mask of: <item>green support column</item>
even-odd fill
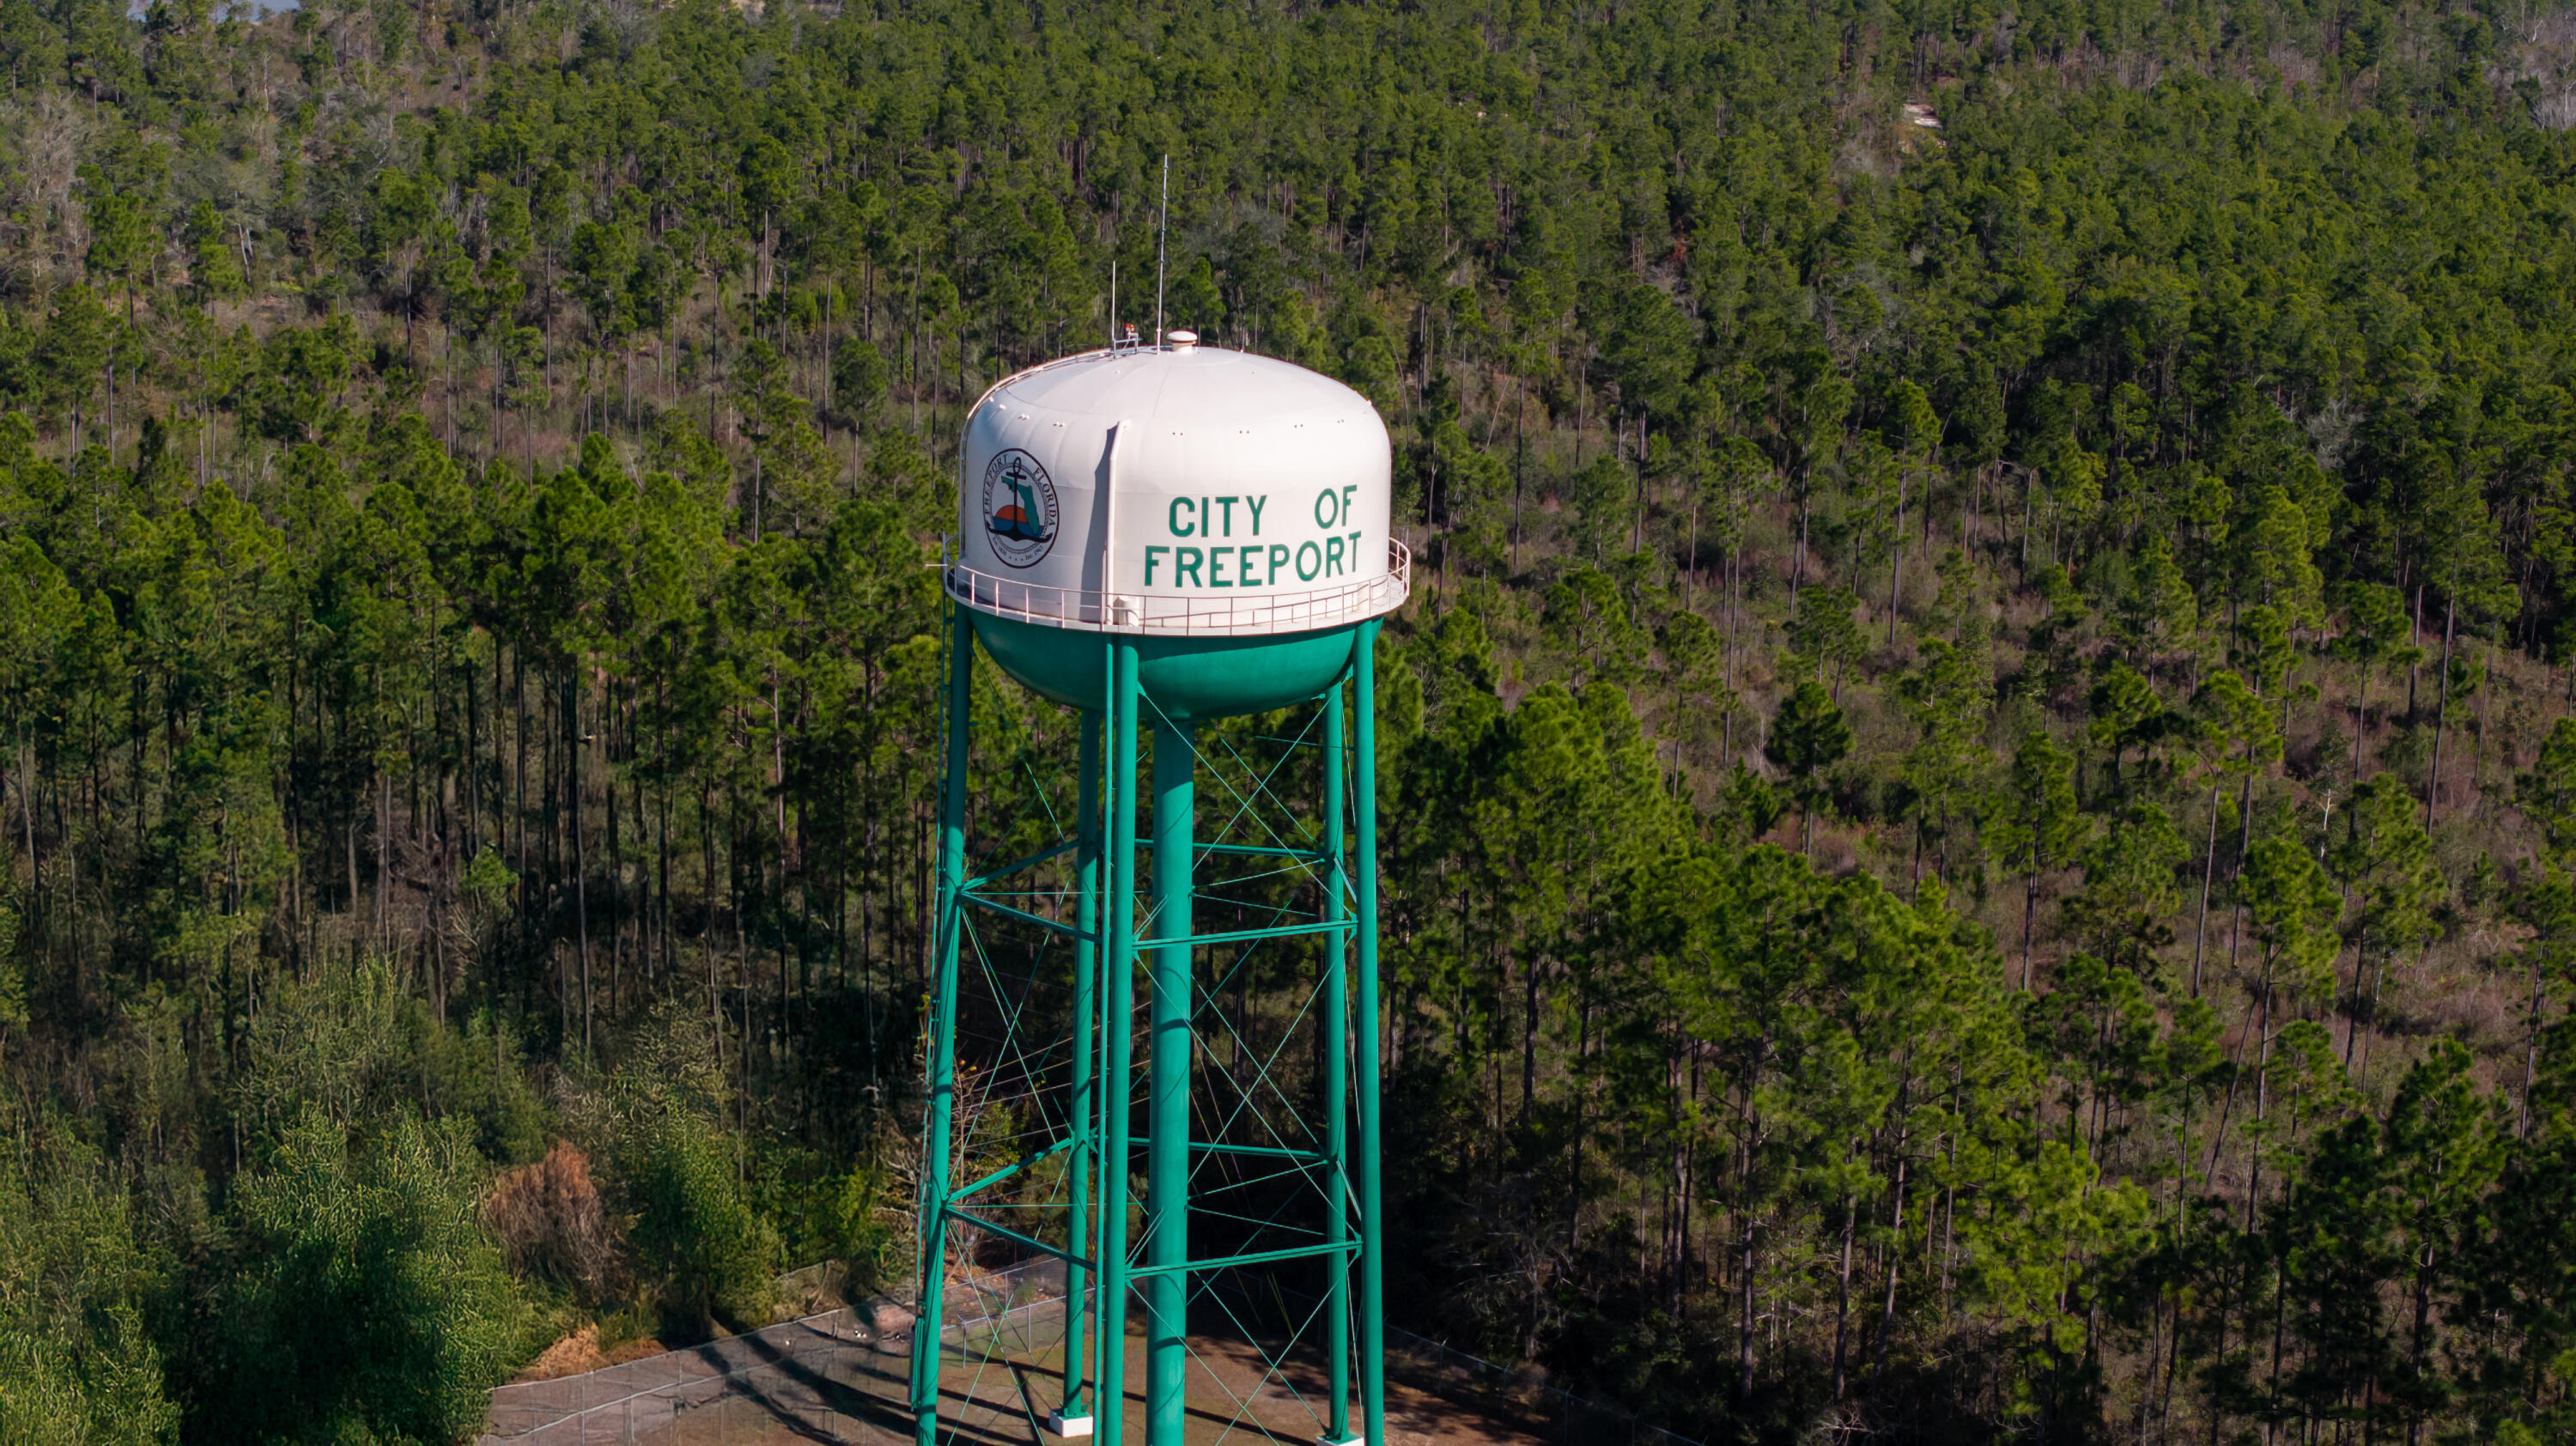
[[[1337,931],[1324,936],[1319,1026],[1324,1032],[1324,1126],[1327,1159],[1325,1229],[1327,1242],[1338,1246],[1349,1240],[1349,1201],[1347,1108],[1349,1019],[1347,939]],[[1348,763],[1343,714],[1345,690],[1337,683],[1323,699],[1323,816],[1325,824],[1324,918],[1336,924],[1347,918],[1344,819],[1344,776]],[[1349,1442],[1350,1333],[1348,1256],[1335,1252],[1324,1257],[1327,1291],[1328,1420],[1324,1440],[1330,1446]]]
[[[1109,834],[1107,944],[1102,962],[1102,1040],[1105,1056],[1100,1085],[1102,1128],[1097,1310],[1094,1421],[1096,1439],[1113,1445],[1124,1442],[1129,1178],[1131,1163],[1136,777],[1138,760],[1137,651],[1132,641],[1122,639],[1110,645],[1109,692],[1110,738],[1104,791]]]
[[[1195,756],[1190,725],[1165,718],[1156,727],[1152,758],[1156,948],[1153,974],[1148,1131],[1148,1263],[1155,1269],[1147,1284],[1148,1331],[1147,1440],[1150,1446],[1182,1446],[1185,1418],[1188,1181],[1193,994],[1191,927]]]
[[[1384,1234],[1382,1217],[1378,944],[1378,891],[1376,753],[1373,652],[1380,624],[1373,620],[1361,625],[1356,639],[1354,721],[1358,963],[1356,1014],[1359,1101],[1360,1315],[1363,1414],[1367,1446],[1384,1446]]]
[[[942,789],[936,912],[937,967],[930,1046],[929,1111],[923,1157],[922,1243],[912,1355],[911,1402],[916,1416],[916,1446],[933,1446],[936,1440],[947,1228],[944,1219],[951,1161],[950,1134],[955,1082],[955,1007],[962,921],[958,894],[965,876],[964,825],[974,634],[965,612],[952,604],[945,764]]]
[[[1094,1016],[1097,1006],[1099,895],[1101,883],[1099,788],[1103,734],[1101,715],[1087,710],[1081,714],[1077,766],[1077,926],[1084,936],[1076,941],[1071,1017],[1073,1028],[1067,1159],[1069,1198],[1067,1249],[1077,1258],[1066,1264],[1064,1365],[1060,1406],[1053,1424],[1060,1435],[1067,1423],[1087,1416],[1084,1311],[1087,1281],[1082,1258],[1093,1251],[1087,1205],[1097,1101]]]

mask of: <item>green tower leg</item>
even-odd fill
[[[1135,915],[1140,815],[1140,650],[1134,638],[1103,638],[1102,698],[1083,717],[1076,850],[1077,908],[1068,1153],[1067,1315],[1061,1417],[1088,1411],[1096,1440],[1123,1444],[1131,1261],[1128,1216],[1136,1140],[1135,990],[1140,961]],[[1384,1252],[1375,710],[1372,621],[1351,632],[1349,720],[1339,684],[1323,695],[1325,954],[1318,1004],[1326,1082],[1322,1092],[1327,1240],[1358,1249],[1327,1254],[1328,1440],[1384,1445]],[[1155,923],[1151,947],[1149,1065],[1144,1117],[1146,1373],[1143,1442],[1181,1446],[1186,1423],[1191,1093],[1195,1064],[1193,725],[1166,719],[1155,728],[1151,775]],[[919,1309],[910,1380],[917,1446],[936,1446],[957,1064],[956,1020],[966,884],[965,825],[975,634],[962,610],[952,613],[931,1009]]]
[[[1324,1221],[1327,1243],[1338,1246],[1349,1240],[1349,1201],[1347,1116],[1349,1011],[1346,938],[1338,931],[1324,936],[1319,1027],[1324,1033],[1323,1075],[1327,1205]],[[1340,923],[1347,917],[1344,821],[1344,777],[1348,762],[1344,725],[1345,690],[1337,683],[1323,699],[1323,816],[1325,823],[1324,919]],[[1326,1442],[1336,1446],[1348,1441],[1350,1380],[1349,1257],[1337,1252],[1325,1255],[1328,1381]]]
[[[1379,622],[1362,623],[1355,642],[1354,799],[1357,828],[1358,978],[1356,1002],[1359,1094],[1360,1320],[1363,1413],[1367,1446],[1384,1446],[1384,1237],[1382,1216],[1378,940],[1378,893],[1376,745],[1373,653]]]
[[[1157,725],[1152,753],[1156,948],[1153,974],[1148,1159],[1148,1260],[1154,1271],[1147,1284],[1148,1340],[1148,1446],[1182,1446],[1185,1416],[1189,1103],[1193,1059],[1191,933],[1195,753],[1188,723],[1165,719]]]
[[[933,1446],[936,1440],[947,1230],[944,1218],[951,1165],[950,1135],[955,1084],[955,1016],[962,921],[958,893],[965,875],[964,823],[974,635],[964,610],[952,605],[946,754],[941,801],[941,828],[937,891],[937,973],[931,1005],[929,1115],[924,1145],[921,1251],[910,1380],[917,1446]]]
[[[1105,1056],[1100,1085],[1102,1129],[1096,1340],[1099,1354],[1094,1393],[1094,1435],[1104,1443],[1123,1443],[1128,1243],[1127,1231],[1132,1130],[1134,1009],[1135,787],[1138,760],[1137,655],[1132,641],[1112,642],[1108,706],[1110,739],[1104,791],[1109,833],[1107,946],[1102,964],[1102,1040]]]
[[[1095,1120],[1098,1113],[1094,1023],[1099,952],[1095,945],[1100,922],[1101,844],[1099,788],[1103,734],[1101,715],[1087,710],[1081,714],[1078,757],[1077,850],[1077,923],[1072,1006],[1071,1088],[1067,1114],[1069,1195],[1067,1247],[1073,1258],[1066,1263],[1063,1381],[1055,1426],[1060,1433],[1067,1422],[1087,1416],[1084,1304],[1087,1284],[1083,1257],[1092,1251],[1088,1199]]]

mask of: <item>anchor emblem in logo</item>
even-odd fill
[[[1059,502],[1046,471],[1030,453],[1011,448],[996,455],[988,465],[983,482],[982,511],[992,552],[1005,564],[1018,569],[1033,566],[1047,555],[1059,532]]]

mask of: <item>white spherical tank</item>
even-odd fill
[[[1164,348],[1118,348],[1073,356],[1011,376],[993,387],[970,415],[963,436],[958,544],[946,570],[950,595],[981,613],[1039,625],[1169,637],[1278,635],[1339,626],[1384,614],[1403,602],[1409,583],[1407,553],[1391,536],[1390,450],[1386,429],[1368,400],[1338,381],[1276,359],[1197,345],[1181,332]]]

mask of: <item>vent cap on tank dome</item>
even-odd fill
[[[948,592],[980,614],[1053,628],[1172,637],[1262,637],[1339,627],[1391,612],[1409,593],[1410,553],[1391,536],[1391,456],[1386,428],[1367,399],[1341,382],[1282,360],[1200,344],[1194,332],[1168,331],[1163,348],[1123,346],[1068,357],[1004,378],[971,411],[962,441],[959,534],[943,569]]]

